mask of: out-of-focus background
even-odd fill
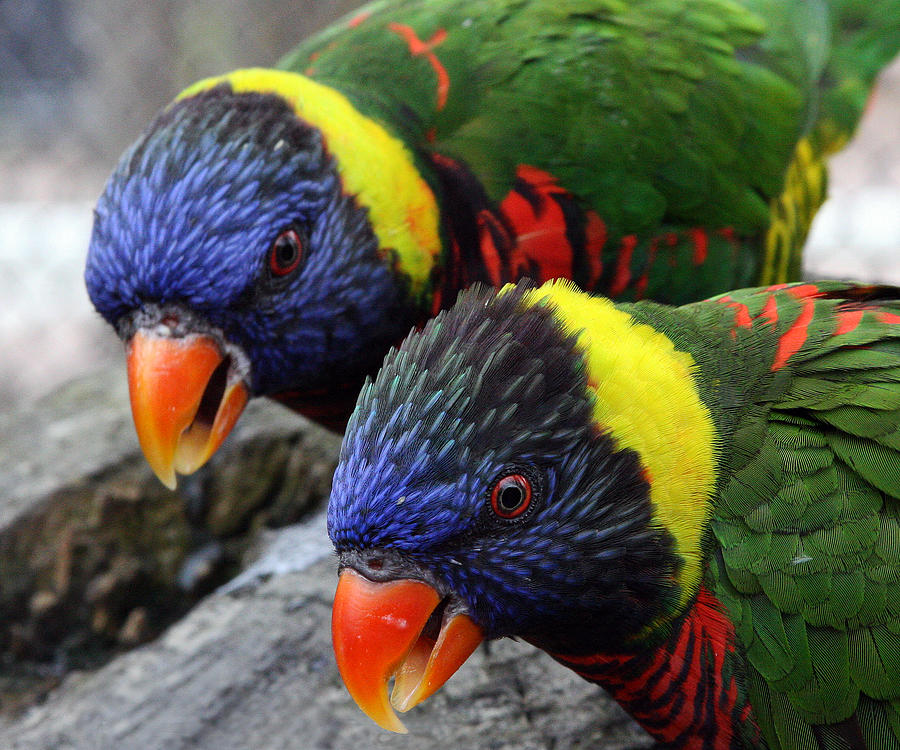
[[[109,328],[92,312],[81,277],[91,226],[91,207],[119,156],[159,109],[194,80],[238,67],[272,64],[304,37],[363,3],[357,0],[12,0],[0,3],[0,414],[24,406],[57,384],[122,357],[119,344]]]
[[[0,416],[13,405],[21,407],[56,384],[121,357],[119,342],[92,312],[83,289],[81,270],[90,232],[91,206],[120,153],[162,105],[193,80],[240,66],[270,64],[290,49],[294,42],[360,4],[357,0],[324,1],[248,0],[11,0],[0,3]],[[813,276],[844,276],[900,282],[900,60],[883,74],[880,86],[853,144],[833,160],[831,199],[819,215],[809,244],[807,267]]]

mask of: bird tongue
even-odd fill
[[[147,330],[138,330],[128,343],[127,356],[129,387],[133,417],[140,444],[149,464],[163,484],[174,490],[177,473],[189,474],[201,467],[221,444],[232,429],[248,400],[248,390],[241,381],[228,382],[228,360],[223,357],[216,342],[210,336],[194,335],[179,337],[159,335]]]
[[[471,654],[483,638],[481,631],[466,614],[450,614],[441,606],[442,598],[433,588],[419,581],[397,580],[384,583],[372,582],[349,568],[340,575],[333,608],[332,633],[337,664],[348,691],[363,711],[383,728],[400,733],[407,731],[392,709],[405,712],[424,700],[443,685]],[[389,701],[387,687],[393,677],[394,687]]]

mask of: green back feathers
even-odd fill
[[[900,290],[833,282],[742,290],[676,309],[645,303],[625,307],[637,320],[654,326],[697,362],[697,390],[708,407],[721,441],[714,506],[709,526],[707,586],[724,605],[733,622],[742,660],[755,718],[771,750],[866,748],[900,748],[900,429]]]
[[[599,288],[622,300],[645,297],[681,302],[706,296],[713,290],[798,278],[802,244],[826,190],[824,155],[838,149],[851,136],[877,71],[900,49],[900,0],[810,0],[801,3],[776,0],[564,0],[552,3],[530,0],[373,2],[300,46],[280,63],[343,91],[365,115],[375,118],[405,140],[434,188],[440,190],[428,158],[433,152],[466,163],[495,205],[510,193],[522,163],[546,172],[603,220],[605,277]]]
[[[741,418],[736,421],[725,453],[712,528],[717,548],[709,574],[714,590],[727,607],[746,653],[751,698],[762,730],[772,748],[843,747],[838,738],[861,735],[869,748],[900,748],[900,544],[900,307],[896,291],[834,283],[745,291],[693,306],[696,315],[728,313],[735,342],[749,353],[735,367],[731,377],[748,381]],[[843,728],[820,729],[814,725],[847,722]]]
[[[768,210],[728,184],[745,184],[771,196],[780,192],[784,166],[799,136],[824,119],[848,138],[861,113],[876,73],[900,50],[900,4],[895,0],[812,0],[800,4],[765,0],[698,0],[688,3],[665,0],[566,0],[555,4],[514,0],[487,2],[375,2],[296,48],[280,66],[311,75],[345,91],[362,108],[386,118],[408,136],[422,140],[430,131],[435,148],[482,166],[489,194],[498,199],[508,191],[521,153],[538,155],[534,165],[548,170],[597,207],[614,194],[640,206],[639,215],[688,217],[709,196],[726,212],[717,223],[702,209],[700,221],[742,227]],[[497,132],[509,132],[513,147],[497,149]],[[636,213],[626,204],[621,214]],[[681,148],[671,148],[675,136]]]
[[[730,0],[703,0],[688,6],[670,2],[573,1],[558,3],[516,2],[482,3],[475,14],[469,2],[377,4],[354,18],[363,19],[305,43],[281,63],[343,89],[363,108],[393,120],[393,125],[422,140],[430,132],[434,149],[474,164],[490,196],[498,201],[509,190],[524,153],[532,165],[548,171],[597,210],[614,234],[651,231],[668,216],[671,221],[752,229],[767,221],[768,207],[754,191],[772,194],[780,190],[783,169],[798,134],[797,122],[808,107],[801,43],[791,34],[772,52],[759,46],[768,31],[765,18]],[[445,105],[439,106],[437,67],[427,52],[414,53],[405,27],[428,46],[450,82]],[[509,147],[497,149],[499,132],[507,133]],[[677,138],[683,148],[671,148]]]
[[[561,322],[584,349],[588,384],[595,393],[594,420],[615,442],[637,451],[650,483],[654,522],[670,531],[683,562],[682,581],[691,581],[691,549],[705,552],[704,585],[723,604],[733,624],[738,650],[727,654],[728,668],[743,673],[756,720],[771,750],[862,748],[900,748],[900,377],[900,289],[824,281],[741,290],[676,309],[647,302],[620,306],[578,293],[564,284],[546,285],[528,294],[525,301],[552,303]],[[686,477],[693,470],[715,485],[704,493],[676,492],[677,472]],[[670,430],[694,435],[705,451],[681,447]],[[691,537],[678,519],[704,527]],[[670,453],[681,459],[673,473],[664,460]],[[671,493],[658,492],[660,480]]]

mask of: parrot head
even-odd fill
[[[364,374],[375,370],[385,349],[402,338],[415,320],[409,298],[409,279],[398,270],[393,246],[379,240],[371,219],[371,201],[349,189],[324,131],[301,117],[291,93],[297,85],[313,100],[323,89],[300,76],[280,71],[242,71],[196,85],[161,112],[119,162],[97,203],[85,274],[88,293],[95,307],[126,343],[133,414],[141,445],[152,467],[167,486],[174,486],[176,473],[190,473],[207,460],[231,429],[249,397],[323,388],[338,379],[363,381]]]
[[[555,653],[594,653],[604,645],[626,643],[663,619],[677,605],[680,564],[670,533],[653,519],[648,480],[637,451],[618,447],[612,435],[594,421],[594,394],[578,337],[563,328],[551,304],[525,304],[529,286],[524,282],[499,294],[479,287],[463,293],[455,305],[390,353],[376,379],[365,385],[347,429],[329,506],[328,531],[339,555],[341,572],[333,612],[333,639],[338,665],[351,695],[369,716],[385,728],[404,731],[391,706],[404,712],[438,689],[482,640],[514,635]]]

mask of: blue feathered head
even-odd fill
[[[226,83],[179,100],[164,110],[123,156],[98,201],[85,274],[88,292],[97,310],[127,339],[139,328],[150,328],[162,322],[175,330],[214,332],[247,355],[251,392],[263,395],[294,388],[315,388],[331,382],[334,369],[357,375],[372,370],[383,351],[408,330],[413,318],[404,305],[403,288],[377,244],[365,210],[343,191],[334,161],[318,129],[300,120],[286,101],[276,94],[236,93]]]
[[[608,633],[635,633],[660,613],[660,582],[674,563],[665,533],[651,527],[648,487],[635,452],[616,449],[611,439],[595,424],[583,357],[574,338],[566,333],[549,305],[524,304],[525,284],[498,295],[484,288],[465,291],[453,309],[443,313],[387,357],[382,371],[364,388],[347,430],[329,504],[329,532],[344,565],[375,581],[404,577],[423,580],[443,595],[458,600],[488,637],[515,635],[558,648],[593,642]]]

